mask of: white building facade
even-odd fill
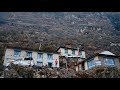
[[[79,48],[63,47],[60,47],[56,50],[59,54],[60,52],[60,59],[59,57],[60,62],[60,66],[62,67],[69,68],[74,68],[74,64],[75,65],[80,62],[84,60],[86,58],[85,55],[85,51],[83,50],[79,50]]]
[[[80,52],[79,48],[69,48],[63,47],[59,47],[57,51],[58,52],[60,53],[60,56],[64,56],[69,58],[73,57],[82,58],[86,58],[85,53],[85,51],[81,50]]]
[[[120,59],[119,61],[120,57],[120,56],[118,56],[109,51],[102,51],[104,52],[97,53],[97,54],[90,57],[86,59],[84,63],[85,69],[86,70],[90,69],[94,67],[101,66],[106,66],[109,67],[107,66],[111,67],[115,67],[120,68]]]
[[[25,61],[25,58],[32,58],[33,60],[33,65],[42,66],[47,66],[45,65],[52,67],[59,67],[59,54],[57,53],[50,53],[38,51],[29,50],[15,49],[11,48],[7,48],[5,52],[4,61],[5,62],[3,63],[6,67],[11,61],[17,61],[18,60]]]

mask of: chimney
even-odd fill
[[[43,39],[41,39],[39,45],[39,50],[41,50],[42,43]]]
[[[40,41],[39,50],[41,50],[41,43]]]

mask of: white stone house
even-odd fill
[[[33,60],[32,61],[33,65],[42,66],[47,66],[45,65],[53,67],[59,67],[59,54],[57,53],[51,53],[53,52],[50,53],[42,51],[36,50],[29,50],[25,49],[11,48],[6,48],[4,57],[4,61],[3,65],[7,66],[11,61],[15,62],[15,61],[19,60],[23,62],[27,61],[24,59],[27,58],[32,58]],[[57,60],[57,65],[56,63]]]
[[[66,65],[70,62],[72,62],[77,61],[77,62],[81,61],[86,58],[85,53],[85,51],[83,50],[79,50],[79,48],[63,47],[59,47],[56,51],[61,54],[60,55],[59,57],[61,58],[59,58],[61,62],[65,61],[66,60],[65,64],[67,68],[68,65]]]
[[[110,66],[120,68],[120,56],[118,56],[109,51],[102,51],[104,52],[97,53],[87,58],[83,61],[79,63],[76,67],[76,69],[77,71],[82,70],[83,70],[81,67],[82,65],[84,68],[84,70],[89,70],[89,69],[99,66],[107,66],[112,67]]]
[[[57,50],[58,53],[59,51],[60,55],[60,56],[73,57],[77,57],[86,58],[85,55],[85,51],[81,50],[80,52],[79,48],[71,48],[63,47],[59,47]]]

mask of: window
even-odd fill
[[[80,57],[83,58],[82,52],[80,52]]]
[[[88,63],[88,69],[89,69],[93,67],[95,67],[94,58],[90,59],[87,63]]]
[[[52,62],[48,62],[48,66],[51,67],[52,67]]]
[[[72,54],[75,55],[75,50],[72,50]]]
[[[88,29],[91,30],[92,30],[92,26],[88,26]]]
[[[32,52],[27,52],[27,54],[28,58],[32,58]]]
[[[88,62],[88,67],[89,69],[93,67],[95,67],[95,62],[94,64],[93,60],[89,61]]]
[[[65,54],[69,53],[68,52],[67,48],[66,50],[65,48]]]
[[[97,66],[101,65],[101,61],[100,60],[96,60],[98,61],[95,61],[95,65]]]
[[[48,60],[53,60],[53,54],[48,54]]]
[[[38,53],[38,57],[36,58],[40,59],[43,59],[43,53]]]
[[[20,57],[20,52],[22,51],[18,50],[14,50],[14,57]]]
[[[114,60],[114,58],[104,58],[105,62],[104,64],[107,65],[115,65]]]
[[[37,62],[37,66],[43,66],[43,63],[38,61]]]
[[[101,65],[101,61],[99,60],[90,60],[92,61],[88,61],[88,67],[89,69],[93,67]]]
[[[41,61],[42,63],[43,59],[43,53],[38,53],[37,60],[37,61]]]

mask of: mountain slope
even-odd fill
[[[0,45],[6,46],[5,45],[5,44],[13,46],[29,47],[34,48],[38,48],[39,46],[39,42],[42,41],[42,49],[53,51],[58,47],[62,45],[63,46],[67,44],[71,44],[74,47],[80,47],[81,43],[84,47],[87,53],[87,55],[95,53],[94,51],[99,51],[105,49],[112,50],[115,54],[119,54],[119,46],[110,46],[112,42],[113,43],[120,43],[120,37],[119,26],[118,26],[120,21],[119,20],[120,15],[119,13],[105,12],[5,12],[1,12],[0,15]]]

